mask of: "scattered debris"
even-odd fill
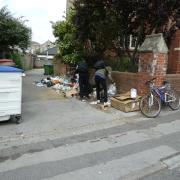
[[[100,104],[98,105],[101,110],[107,110],[111,107],[111,103],[109,101],[108,103]]]
[[[45,87],[52,88],[57,93],[63,95],[63,96],[68,98],[73,97],[78,97],[79,91],[78,77],[77,75],[76,79],[71,77],[72,76],[68,76],[64,75],[66,76],[60,76],[43,78],[43,79],[39,81],[35,81],[34,84],[38,87]],[[101,94],[101,98],[100,102],[94,101],[96,98],[96,89],[94,88],[92,93],[90,94],[89,95],[90,99],[85,100],[85,99],[80,100],[83,102],[90,102],[91,105],[96,105],[96,107],[102,110],[107,110],[111,107],[111,103],[110,99],[107,103],[104,103],[103,94],[102,92]],[[110,84],[108,88],[108,98],[113,97],[115,96],[117,91],[115,82],[114,84]]]
[[[50,88],[50,87],[56,91],[58,93],[60,93],[60,90],[64,95],[66,97],[72,97],[78,94],[79,84],[77,82],[79,81],[77,80],[76,79],[64,76],[65,77],[61,76],[63,77],[59,76],[55,76],[57,77],[50,77],[44,78],[40,81],[35,81],[34,84],[38,87],[46,87]]]

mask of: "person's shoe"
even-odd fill
[[[86,102],[86,99],[84,97],[80,97],[80,101],[82,102]]]
[[[83,102],[86,102],[86,100],[84,99],[80,100]]]
[[[89,103],[93,105],[100,104],[100,100],[96,100],[98,101],[93,101]]]

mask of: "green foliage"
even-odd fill
[[[110,66],[111,67],[113,71],[129,72],[137,72],[138,70],[137,64],[135,67],[131,60],[128,56],[122,56],[118,58],[105,58],[105,61],[106,65]]]
[[[0,50],[4,52],[8,50],[8,49],[19,48],[23,50],[25,50],[28,46],[30,41],[31,35],[31,30],[25,25],[23,20],[21,19],[23,18],[14,18],[11,14],[7,9],[8,8],[4,7],[0,9]]]
[[[6,54],[6,58],[13,59],[13,60],[15,64],[18,68],[22,68],[22,54],[17,52],[18,51],[9,51],[7,55]]]
[[[74,4],[75,9],[76,13],[73,18],[73,23],[77,29],[77,36],[81,42],[85,44],[89,39],[90,41],[89,48],[91,49],[91,53],[102,55],[105,49],[112,47],[112,40],[116,39],[117,35],[116,28],[117,30],[120,22],[117,23],[114,12],[109,9],[109,6],[108,1],[103,0],[99,1],[99,0],[94,1],[82,0],[76,0]]]
[[[12,59],[13,59],[17,67],[22,68],[22,56],[18,53],[13,53],[12,55]]]
[[[180,0],[143,0],[139,1],[135,0],[115,0],[111,1],[107,0],[75,0],[74,4],[75,14],[73,17],[73,23],[77,30],[77,36],[80,42],[85,45],[88,40],[89,44],[92,53],[96,53],[102,56],[104,51],[110,47],[115,49],[119,57],[126,55],[125,54],[129,56],[132,68],[137,66],[136,63],[137,48],[143,41],[146,35],[154,33],[163,33],[166,40],[171,37],[173,33],[177,27],[177,23],[179,15]],[[128,43],[130,34],[136,37],[135,46],[133,53],[129,52],[129,43]]]
[[[81,57],[80,53],[76,52],[73,53],[72,51],[72,53],[64,55],[63,58],[63,62],[70,65],[73,65],[80,60],[81,60],[82,57]]]
[[[76,36],[76,29],[73,25],[71,20],[73,15],[74,15],[74,12],[71,11],[66,20],[57,22],[53,25],[53,32],[55,37],[57,38],[56,43],[58,45],[60,54],[58,54],[62,57],[62,61],[67,64],[71,64],[70,65],[74,64],[82,58],[83,50],[83,46],[77,41]]]

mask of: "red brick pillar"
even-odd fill
[[[152,75],[157,78],[155,81],[155,83],[157,86],[161,86],[163,81],[165,80],[167,71],[168,55],[167,53],[154,53],[154,60],[153,58],[154,63],[154,67],[153,67],[154,69]]]
[[[139,50],[140,51],[139,62],[139,70],[138,75],[139,73],[138,90],[139,94],[143,94],[147,89],[144,84],[146,81],[152,78],[156,77],[155,84],[156,86],[160,86],[165,78],[167,70],[168,54],[168,49],[164,40],[162,34],[156,34],[152,35],[146,36],[146,38]]]

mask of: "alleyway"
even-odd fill
[[[0,179],[5,180],[39,180],[43,179],[50,180],[98,180],[135,179],[146,176],[159,171],[164,172],[155,178],[162,177],[162,179],[169,178],[170,173],[173,180],[180,177],[179,169],[180,158],[179,154],[180,148],[180,111],[173,112],[168,108],[162,111],[159,117],[155,119],[148,119],[143,117],[139,112],[125,113],[116,110],[112,108],[105,112],[95,108],[87,103],[80,102],[74,98],[68,99],[61,97],[54,91],[50,89],[37,87],[32,83],[36,80],[40,80],[43,76],[42,70],[33,70],[26,73],[28,74],[23,80],[23,99],[22,108],[23,122],[18,125],[11,122],[0,123]],[[167,167],[174,169],[169,171]],[[151,175],[148,179],[151,180]]]

